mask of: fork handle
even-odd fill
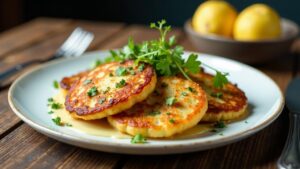
[[[291,112],[289,116],[290,116],[290,127],[288,135],[288,138],[281,156],[280,157],[278,163],[278,168],[292,168],[290,169],[296,168],[300,168],[300,114]]]
[[[6,80],[8,79],[15,74],[20,71],[27,67],[36,63],[40,63],[42,61],[40,60],[30,60],[32,61],[28,61],[21,64],[19,64],[13,67],[8,69],[9,70],[5,70],[5,71],[0,73],[0,83],[2,83]]]

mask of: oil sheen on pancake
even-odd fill
[[[155,71],[150,65],[144,64],[135,65],[133,61],[129,60],[122,63],[118,62],[114,62],[103,64],[92,70],[86,73],[81,74],[81,77],[73,76],[69,83],[73,83],[67,94],[65,104],[66,109],[71,113],[72,117],[87,120],[100,119],[123,111],[131,107],[138,102],[143,101],[154,89],[157,81]]]
[[[169,137],[177,133],[180,133],[196,125],[203,117],[207,109],[207,99],[205,93],[197,83],[186,79],[174,76],[169,77],[159,77],[155,90],[147,99],[142,102],[138,103],[131,108],[119,114],[107,117],[110,124],[120,131],[132,135],[141,134],[146,137],[158,138],[163,137]]]
[[[204,72],[199,73],[191,75],[191,78],[201,86],[205,91],[207,95],[208,101],[208,109],[205,115],[201,121],[212,122],[223,121],[234,120],[238,119],[246,114],[247,104],[247,99],[243,91],[236,86],[231,83],[226,84],[223,88],[215,88],[213,85],[213,76]]]

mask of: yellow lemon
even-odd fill
[[[197,9],[192,19],[192,23],[193,29],[197,32],[201,34],[209,34],[220,35],[230,37],[232,36],[232,31],[233,27],[237,14],[236,10],[228,3],[226,1],[218,0],[210,0],[212,1],[207,1],[201,4]]]
[[[234,38],[238,40],[251,41],[259,40],[263,40],[277,38],[281,36],[281,31],[280,18],[278,14],[270,7],[264,4],[255,4],[253,5],[248,7],[241,12],[237,18],[235,23],[234,30]]]

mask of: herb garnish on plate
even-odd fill
[[[182,57],[184,53],[184,49],[182,46],[176,45],[176,37],[172,36],[167,40],[167,33],[171,30],[171,26],[166,26],[166,20],[162,20],[155,23],[151,23],[150,28],[158,30],[160,33],[159,39],[144,42],[140,44],[135,44],[132,38],[129,38],[127,45],[123,47],[120,51],[110,51],[111,55],[107,58],[106,58],[105,62],[118,61],[122,62],[129,59],[134,60],[136,65],[139,65],[140,62],[145,63],[152,65],[158,75],[163,76],[167,76],[176,75],[180,73],[186,78],[190,80],[189,73],[198,73],[201,71],[200,67],[201,65],[210,69],[216,72],[216,74],[214,77],[214,86],[220,88],[228,82],[227,78],[228,74],[220,71],[198,60],[198,55],[191,53],[186,60]],[[141,71],[143,66],[141,64],[138,69]]]

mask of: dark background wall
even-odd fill
[[[82,0],[78,1],[64,0],[0,0],[0,29],[4,29],[40,16],[72,18],[105,21],[110,21],[147,24],[150,22],[165,18],[171,25],[182,26],[185,20],[191,17],[197,7],[204,0]],[[278,11],[281,16],[292,19],[293,20],[300,24],[300,0],[264,0],[260,1],[254,0],[227,0],[240,11],[244,8],[254,3],[266,3]]]

